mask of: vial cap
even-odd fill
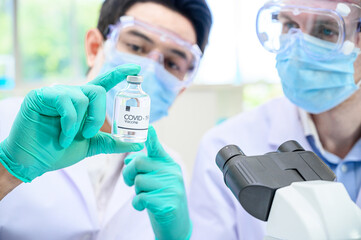
[[[141,76],[127,76],[127,82],[132,83],[142,83],[143,81],[143,77]]]

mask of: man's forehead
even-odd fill
[[[312,7],[321,7],[336,6],[337,4],[337,2],[335,1],[329,0],[331,1],[325,0],[318,0],[314,1],[310,0],[285,0],[284,3],[291,5],[307,6]]]
[[[158,35],[145,29],[141,28],[133,27],[129,27],[128,29],[124,30],[124,32],[120,35],[124,38],[137,38],[145,41],[149,44],[154,45],[159,45],[158,48],[166,50],[184,58],[188,59],[192,59],[192,53],[188,50],[180,46],[176,43],[172,41],[168,41],[160,40]]]
[[[309,6],[331,6],[337,6],[338,3],[341,3],[356,4],[360,6],[361,6],[361,0],[315,0],[286,0],[282,2],[284,2],[288,4],[302,5]]]
[[[344,15],[344,20],[347,22],[352,21],[355,19],[359,19],[361,15],[361,6],[357,4],[351,3],[350,2],[352,1],[338,0],[285,0],[281,2],[287,5],[292,5],[305,7],[306,13],[304,14],[309,15],[313,13],[310,13],[312,12],[307,13],[307,9],[308,7],[314,9],[322,9],[333,10],[338,12],[340,10],[337,8],[341,7],[341,10],[345,8],[345,6],[339,6],[340,3],[346,4],[349,8],[350,12],[345,16]],[[327,14],[323,14],[325,18],[329,14],[325,13]],[[321,13],[315,12],[314,14],[319,14]],[[357,0],[357,1],[361,1],[361,0]]]
[[[138,20],[142,21],[153,26],[163,29],[173,34],[190,43],[195,44],[196,42],[196,35],[195,30],[190,20],[178,13],[170,9],[159,4],[148,2],[150,3],[138,3],[133,5],[126,13],[126,15],[132,16]]]

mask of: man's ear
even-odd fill
[[[104,40],[104,39],[100,31],[96,28],[92,29],[90,29],[87,33],[85,38],[85,42],[86,58],[88,66],[91,68],[94,66],[96,57],[98,53],[100,48],[102,47]]]

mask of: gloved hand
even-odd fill
[[[143,144],[134,144],[124,143],[119,140],[112,138],[110,134],[98,132],[104,123],[106,112],[106,92],[130,75],[139,74],[140,66],[132,64],[120,66],[82,86],[59,86],[47,87],[31,91],[25,98],[14,122],[9,135],[0,145],[0,161],[12,175],[25,182],[29,182],[46,172],[70,166],[87,157],[103,153],[117,153],[138,151],[143,148]]]
[[[148,154],[142,153],[143,152],[132,154],[125,159],[126,166],[123,171],[123,176],[126,184],[130,186],[135,185],[136,196],[134,198],[132,203],[135,209],[139,211],[147,209],[156,239],[163,240],[163,239],[170,240],[176,239],[178,240],[189,239],[192,232],[192,224],[190,220],[187,204],[187,199],[181,169],[179,165],[166,153],[159,142],[154,128],[151,125],[148,131],[148,138],[145,144]]]

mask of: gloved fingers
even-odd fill
[[[171,179],[163,174],[162,173],[163,176],[158,175],[160,174],[154,173],[149,173],[147,174],[139,174],[135,176],[134,182],[135,190],[136,194],[139,194],[143,192],[150,192],[160,190],[167,187],[170,184],[172,184],[172,179]]]
[[[160,158],[165,158],[169,156],[165,151],[161,145],[159,141],[155,130],[153,126],[151,124],[148,129],[148,135],[147,140],[145,143],[145,145],[147,149],[148,155],[149,157]]]
[[[88,109],[89,104],[89,100],[87,96],[83,93],[79,87],[71,87],[67,89],[64,90],[68,91],[68,95],[69,94],[75,109],[76,110],[77,118],[74,128],[74,138],[77,133],[78,133],[80,128]]]
[[[72,141],[76,134],[75,130],[75,126],[77,121],[77,113],[72,100],[70,96],[63,91],[58,87],[51,87],[49,88],[45,88],[41,89],[42,99],[47,106],[48,107],[56,109],[60,117],[61,129],[59,140],[59,144],[64,148],[68,147]]]
[[[147,194],[148,193],[142,193],[138,194],[133,198],[132,203],[133,207],[138,211],[142,211],[146,208]]]
[[[40,89],[41,95],[41,99],[44,104],[43,108],[50,109],[55,109],[60,117],[61,128],[61,132],[59,138],[59,142],[61,146],[65,148],[69,146],[73,140],[75,136],[79,130],[81,124],[88,107],[89,101],[87,97],[82,92],[79,87],[71,86],[55,86],[53,87],[48,87]]]
[[[127,143],[123,142],[116,138],[113,138],[110,134],[101,132],[98,132],[94,137],[90,138],[89,148],[88,150],[87,157],[93,156],[99,154],[105,153],[106,154],[119,153],[132,152],[136,152],[141,150],[144,148],[144,144],[140,143]]]
[[[54,117],[59,116],[59,114],[55,107],[49,105],[49,103],[45,102],[46,100],[46,96],[44,98],[44,90],[45,92],[45,96],[49,94],[47,89],[46,91],[45,87],[40,89],[38,89],[30,91],[26,96],[21,106],[22,111],[29,111],[29,110],[42,115]],[[50,105],[54,105],[53,103]]]
[[[150,173],[136,175],[134,182],[135,190],[137,194],[144,192],[160,191],[161,190],[165,192],[170,195],[179,196],[183,194],[184,195],[185,190],[184,186],[183,177],[181,172],[172,168],[170,169],[159,169],[158,171],[154,171]]]
[[[127,165],[134,159],[138,156],[148,156],[143,152],[139,152],[137,153],[133,153],[128,155],[124,160],[125,165]]]
[[[156,190],[158,191],[148,192],[144,192],[136,195],[133,199],[132,204],[135,209],[139,211],[141,211],[145,209],[145,207],[149,211],[154,214],[167,213],[172,212],[176,209],[176,205],[173,200],[172,202],[171,200],[163,201],[160,199],[159,195],[162,190]]]
[[[77,118],[77,114],[74,106],[71,100],[68,96],[64,97],[59,97],[59,100],[56,107],[61,117],[60,121],[62,130],[60,134],[59,141],[60,145],[64,148],[68,147],[70,145],[74,138],[76,133],[75,130],[75,125]]]
[[[137,156],[128,156],[126,159],[125,163],[127,164],[124,168],[123,172],[123,176],[125,183],[129,186],[135,185],[134,184],[135,179],[139,174],[143,174],[155,171],[158,168],[156,164],[149,159],[144,153],[140,153],[138,154],[134,154]],[[131,157],[132,160],[130,162],[128,161]]]
[[[87,84],[91,84],[101,86],[107,91],[108,91],[122,81],[125,80],[128,75],[135,75],[139,74],[140,70],[140,66],[135,64],[125,64],[119,66],[108,72],[97,77],[92,81]]]
[[[100,129],[104,123],[105,119],[106,111],[106,92],[104,88],[100,86],[94,85],[85,85],[80,88],[89,100],[88,113],[84,122],[82,133],[83,137],[88,139],[94,136]]]

